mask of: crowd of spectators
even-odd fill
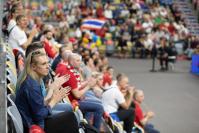
[[[26,8],[20,0],[9,0],[7,3],[8,10],[3,20],[3,31],[7,39],[10,46],[13,50],[15,56],[18,79],[16,86],[16,104],[22,117],[26,133],[32,124],[38,125],[47,132],[52,132],[60,128],[60,132],[65,131],[77,132],[78,126],[73,113],[70,108],[70,103],[77,102],[80,109],[89,123],[99,131],[101,130],[102,117],[106,112],[112,115],[116,114],[121,121],[124,121],[123,127],[127,133],[131,132],[135,122],[149,133],[159,133],[151,125],[147,125],[148,120],[154,116],[154,112],[149,111],[145,117],[140,108],[143,98],[143,92],[134,87],[128,83],[128,77],[123,74],[118,74],[116,81],[114,81],[114,68],[109,65],[108,59],[101,50],[105,45],[107,54],[112,54],[116,51],[119,58],[135,57],[146,58],[155,52],[160,60],[161,70],[168,70],[169,56],[176,56],[175,43],[181,43],[189,54],[193,45],[198,48],[198,37],[190,35],[188,30],[180,15],[172,5],[161,4],[157,1],[153,0],[111,0],[107,2],[102,0],[77,0],[66,1],[56,4],[50,8],[41,5],[36,8],[42,11],[39,16],[33,16],[31,9]],[[100,30],[92,29],[81,29],[82,21],[88,18],[93,18],[106,21]],[[61,119],[60,116],[67,116],[68,119]],[[51,81],[51,77],[54,77],[54,81]],[[52,129],[52,125],[58,127]],[[64,103],[59,103],[63,99]],[[71,125],[73,122],[73,126],[64,126]],[[57,114],[64,113],[61,115]]]
[[[199,1],[197,0],[190,0],[190,2],[193,6],[194,10],[196,11],[198,16],[198,21],[199,19]]]
[[[27,25],[29,30],[36,27],[39,32],[36,38],[33,39],[41,40],[40,37],[44,35],[46,31],[50,29],[53,35],[55,41],[51,40],[54,44],[63,44],[69,42],[75,44],[77,49],[80,46],[93,50],[102,48],[106,47],[107,53],[113,54],[117,51],[118,56],[123,58],[130,56],[134,58],[138,54],[140,58],[146,58],[151,52],[152,46],[155,45],[160,46],[161,39],[167,39],[167,45],[170,43],[176,44],[179,43],[183,46],[183,51],[184,51],[190,48],[193,49],[189,38],[195,38],[198,43],[198,37],[190,34],[183,19],[182,18],[180,13],[174,5],[166,5],[162,3],[163,5],[155,1],[137,1],[131,0],[133,1],[114,2],[116,3],[111,2],[85,1],[87,2],[71,1],[57,2],[53,7],[49,8],[45,4],[39,3],[37,4],[42,4],[36,8],[38,10],[33,10],[27,9],[27,13],[31,15],[28,16],[28,21],[29,21]],[[88,18],[105,19],[106,23],[101,30],[89,30],[81,29],[82,21]],[[12,18],[11,25],[15,19],[16,14],[15,16],[12,12],[8,19]],[[41,16],[30,16],[36,11],[40,11],[38,14]],[[9,31],[11,26],[8,26],[7,32]],[[187,54],[189,55],[192,53],[188,52]],[[46,24],[47,21],[50,24]],[[196,47],[194,44],[194,48]]]

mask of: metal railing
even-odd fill
[[[7,97],[6,84],[6,75],[5,71],[6,65],[6,55],[5,44],[3,44],[2,30],[2,26],[3,10],[3,6],[5,1],[4,0],[0,0],[0,133],[7,133],[7,115],[6,111],[7,107],[7,102],[6,95]]]
[[[6,62],[6,56],[5,47],[4,49],[5,44],[0,40],[0,133],[7,133],[7,115],[6,111],[7,107],[7,102],[6,98],[7,94],[6,87],[6,74],[5,70],[6,66],[5,60]]]

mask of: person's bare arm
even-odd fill
[[[52,97],[48,103],[47,105],[51,107],[49,108],[52,108],[60,101],[67,96],[69,92],[71,89],[71,88],[67,86],[68,87],[62,88],[60,89],[55,91],[52,96]]]
[[[133,96],[134,88],[128,88],[126,93],[129,95],[128,98],[126,98],[124,103],[120,104],[120,106],[124,109],[128,109],[130,106],[131,105]]]
[[[149,120],[150,119],[154,116],[154,113],[150,111],[148,112],[147,112],[145,117],[141,120],[141,123],[143,126],[146,125],[146,124]]]
[[[128,109],[131,104],[132,100],[130,99],[128,99],[123,103],[119,105],[124,109]]]
[[[84,95],[86,91],[90,89],[90,87],[88,86],[84,87],[83,89],[79,90],[78,88],[74,89],[71,91],[75,98],[79,99]]]
[[[37,29],[33,29],[30,33],[30,34],[26,42],[21,45],[21,47],[25,50],[28,46],[29,45],[30,45],[34,37],[37,33]]]
[[[50,100],[53,95],[54,91],[59,90],[64,83],[67,82],[70,76],[68,75],[64,75],[59,77],[59,75],[57,75],[54,77],[54,81],[52,81],[50,80],[47,87],[48,87],[47,91],[48,90],[46,97],[44,99],[45,103],[47,104]]]
[[[96,79],[92,78],[90,78],[89,81],[85,81],[84,84],[83,82],[79,88],[74,89],[71,91],[72,93],[75,97],[75,98],[80,99],[86,92],[87,91],[96,84]]]

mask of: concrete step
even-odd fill
[[[173,2],[174,4],[182,14],[182,18],[184,19],[188,29],[189,29],[190,33],[194,35],[199,35],[199,26],[197,14],[193,9],[193,6],[191,5],[189,0],[174,0]]]

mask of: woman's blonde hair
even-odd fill
[[[16,86],[16,90],[20,88],[21,85],[27,77],[27,75],[30,75],[33,79],[37,80],[39,79],[36,79],[37,75],[35,74],[31,68],[31,64],[33,63],[37,63],[36,59],[35,58],[39,56],[43,56],[47,54],[40,52],[42,51],[37,50],[32,52],[27,56],[27,58],[25,60],[25,65],[24,69],[20,75],[19,75]]]

